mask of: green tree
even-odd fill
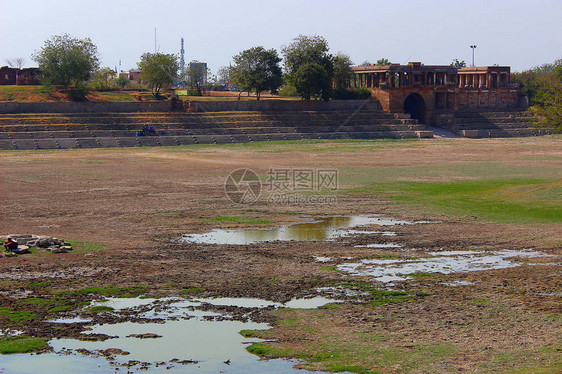
[[[377,59],[376,65],[381,66],[389,65],[391,64],[390,60],[389,60],[386,58],[382,58],[378,60]]]
[[[94,76],[94,80],[93,84],[95,89],[100,90],[109,90],[115,78],[115,71],[109,67],[105,67],[95,72]]]
[[[461,68],[466,67],[466,62],[464,60],[460,61],[458,59],[454,59],[450,65],[456,68]]]
[[[189,63],[185,73],[183,79],[189,87],[194,88],[200,89],[207,84],[208,69],[206,63],[201,62],[194,60]]]
[[[141,73],[142,80],[146,81],[151,88],[152,94],[157,97],[162,89],[171,86],[179,69],[179,65],[177,56],[172,54],[154,53],[144,53],[141,57],[138,67]]]
[[[562,71],[558,74],[556,73],[556,69],[562,69],[556,67],[561,65],[557,59],[557,62],[544,64],[522,72],[513,73],[511,77],[511,81],[518,84],[520,89],[521,93],[527,96],[531,105],[538,104],[538,95],[541,91],[543,87],[548,86],[550,81],[557,76],[561,79]]]
[[[333,64],[334,68],[334,89],[340,89],[348,87],[353,74],[352,65],[354,65],[349,56],[341,52],[340,52],[334,56]]]
[[[257,100],[260,99],[261,92],[268,91],[276,92],[282,83],[282,71],[280,65],[281,59],[275,49],[267,50],[260,46],[257,46],[244,51],[233,57],[235,64],[232,68],[232,77],[237,86],[244,91],[250,92],[255,91]]]
[[[124,75],[119,75],[119,76],[115,81],[116,84],[123,89],[124,88],[130,85],[130,80]]]
[[[43,73],[42,83],[48,86],[59,86],[66,90],[71,86],[78,89],[83,88],[83,82],[89,80],[91,75],[99,66],[99,60],[97,48],[89,38],[83,39],[74,38],[67,34],[57,36],[52,36],[51,39],[47,40],[41,50],[31,55],[38,64]]]
[[[290,45],[283,48],[284,62],[287,78],[287,82],[294,87],[302,98],[308,100],[313,97],[328,100],[331,92],[331,82],[334,74],[333,57],[329,52],[328,43],[324,37],[299,35]]]
[[[533,100],[534,105],[531,109],[537,121],[537,126],[551,129],[555,132],[562,133],[562,59],[558,59],[554,64],[549,64],[548,69],[538,69],[539,73],[546,74],[538,81],[542,83],[536,90]]]

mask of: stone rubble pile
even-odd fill
[[[73,249],[70,243],[66,242],[62,239],[57,238],[48,236],[41,236],[29,234],[13,234],[6,237],[10,237],[18,243],[18,246],[22,246],[32,247],[43,248],[53,253],[65,253]]]

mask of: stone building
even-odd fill
[[[38,68],[27,68],[21,69],[5,66],[0,68],[0,85],[40,85],[41,70]]]
[[[444,65],[424,65],[419,62],[411,62],[407,65],[393,64],[381,66],[373,65],[353,67],[354,77],[351,83],[351,87],[361,87],[369,89],[380,102],[385,112],[408,113],[414,118],[423,123],[434,124],[437,114],[459,111],[484,111],[517,109],[518,105],[519,94],[517,86],[510,83],[510,67],[501,66],[461,68]]]

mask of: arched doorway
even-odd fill
[[[413,93],[408,96],[404,102],[404,112],[410,114],[412,119],[417,119],[421,123],[426,123],[425,107],[425,103],[423,97],[417,93]]]

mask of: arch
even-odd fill
[[[412,93],[405,99],[403,108],[405,113],[411,114],[411,118],[416,119],[421,123],[426,123],[426,113],[425,102],[423,98],[420,94],[416,93]]]

